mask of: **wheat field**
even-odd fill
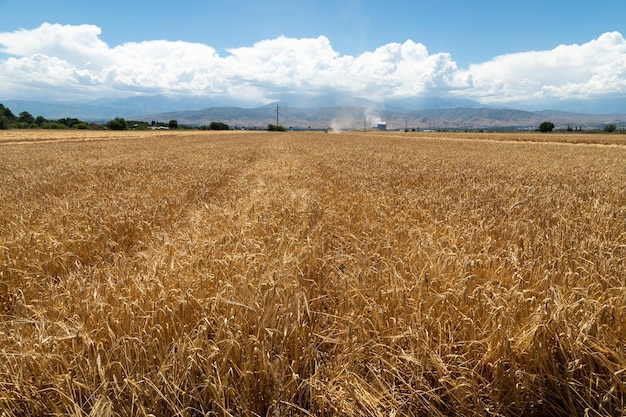
[[[0,416],[413,416],[626,415],[626,141],[619,135],[468,133],[174,132],[0,131]]]

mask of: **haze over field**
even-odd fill
[[[610,18],[626,13],[626,3],[608,0],[592,7],[581,1],[526,2],[522,5],[490,5],[453,1],[440,5],[423,2],[386,2],[384,6],[372,1],[353,1],[324,6],[281,1],[262,4],[241,0],[222,4],[147,2],[114,2],[78,10],[72,2],[7,1],[0,4],[0,100],[18,99],[39,101],[86,102],[101,99],[164,95],[182,100],[194,97],[197,108],[219,105],[255,106],[267,104],[293,93],[312,98],[331,93],[383,102],[399,101],[414,107],[414,100],[436,97],[460,103],[534,110],[551,109],[597,113],[623,112],[626,92],[626,42],[620,20]]]

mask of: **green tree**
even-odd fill
[[[617,126],[614,124],[608,124],[604,126],[604,131],[608,133],[613,132],[615,132],[617,130]]]
[[[13,123],[16,119],[15,115],[12,113],[10,109],[1,104],[0,105],[0,130],[5,130],[9,128],[10,123]]]
[[[39,115],[35,119],[35,124],[41,127],[43,123],[45,123],[47,121],[44,117]]]
[[[177,120],[170,120],[168,124],[169,129],[176,129],[178,127],[178,123]]]
[[[64,119],[59,119],[58,118],[57,123],[62,124],[70,128],[72,128],[81,123],[84,123],[79,120],[75,118],[62,118]]]
[[[286,131],[285,127],[284,127],[280,125],[277,126],[269,123],[267,131]]]
[[[20,113],[18,118],[18,122],[23,123],[25,123],[29,125],[33,124],[35,122],[35,118],[28,112],[26,111],[24,111]]]
[[[542,132],[550,132],[554,129],[555,125],[551,122],[547,121],[545,121],[540,124],[539,129]]]
[[[216,122],[214,121],[210,123],[209,128],[211,130],[229,130],[229,125],[222,122]]]
[[[8,121],[12,122],[16,120],[16,118],[14,114],[12,113],[10,109],[1,104],[0,105],[0,116],[4,116]]]
[[[128,126],[126,121],[125,119],[120,117],[117,117],[112,120],[111,120],[106,123],[106,127],[112,130],[127,130]]]

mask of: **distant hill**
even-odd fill
[[[111,108],[104,106],[95,106],[84,104],[42,103],[42,102],[19,100],[0,100],[0,103],[7,107],[16,115],[23,111],[27,111],[34,116],[42,116],[48,119],[53,120],[65,118],[76,118],[83,121],[96,122],[109,120],[120,115],[117,109]]]
[[[172,97],[160,95],[142,96],[123,98],[100,98],[84,103],[70,102],[66,103],[60,102],[49,103],[23,100],[4,100],[0,98],[0,102],[11,110],[16,115],[23,111],[27,111],[34,116],[40,115],[48,119],[77,118],[84,121],[95,122],[121,117],[128,118],[134,115],[154,114],[182,110],[197,110],[210,107],[224,107],[233,105],[233,101],[226,99],[218,99],[203,97]],[[253,107],[259,106],[257,102]]]
[[[387,129],[535,129],[544,121],[551,121],[559,128],[580,126],[584,128],[597,128],[609,123],[626,126],[626,114],[590,114],[582,112],[547,111],[534,111],[485,107],[474,101],[463,99],[428,97],[400,98],[389,98],[382,102],[337,93],[321,94],[310,94],[290,93],[275,97],[276,101],[263,105],[251,101],[247,103],[226,97],[184,97],[159,95],[122,98],[101,98],[85,103],[48,103],[14,100],[0,100],[7,107],[16,115],[25,110],[35,116],[42,116],[48,119],[75,118],[89,122],[103,122],[120,116],[129,120],[162,121],[177,120],[179,124],[193,126],[207,125],[214,121],[223,122],[235,127],[265,127],[276,122],[276,106],[279,106],[279,123],[285,127],[321,129],[331,126],[342,129],[357,129],[374,127],[379,122],[387,122]],[[597,103],[598,109],[607,107]],[[618,102],[610,104],[615,108]]]
[[[584,128],[597,128],[609,123],[626,124],[626,115],[594,115],[552,111],[533,112],[510,109],[468,108],[429,109],[410,111],[398,111],[380,110],[357,107],[326,107],[306,109],[279,106],[279,123],[285,127],[304,128],[325,128],[332,126],[342,129],[360,129],[364,127],[370,128],[376,126],[378,122],[386,122],[388,129],[455,129],[536,129],[542,121],[550,120],[559,128],[580,126]],[[266,127],[269,123],[276,124],[276,104],[250,109],[235,107],[221,107],[192,111],[170,112],[144,116],[134,116],[133,119],[151,121],[166,121],[174,119],[180,124],[194,126],[207,125],[214,121],[224,122],[233,127]]]
[[[139,96],[124,98],[100,98],[88,103],[89,106],[96,107],[114,108],[118,114],[124,117],[136,114],[151,114],[184,110],[192,111],[212,107],[231,107],[236,105],[240,107],[258,107],[259,103],[252,102],[246,103],[239,100],[236,101],[225,97],[221,98],[201,96],[176,96],[155,95],[151,96]]]

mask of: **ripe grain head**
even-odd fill
[[[458,415],[581,414],[587,409],[614,415],[624,411],[626,249],[624,242],[626,199],[620,185],[625,182],[625,147],[538,143],[537,136],[366,134],[327,135],[311,132],[272,134],[262,132],[114,134],[107,136],[61,136],[0,140],[1,279],[0,284],[0,405],[10,415],[67,414],[214,415]]]

